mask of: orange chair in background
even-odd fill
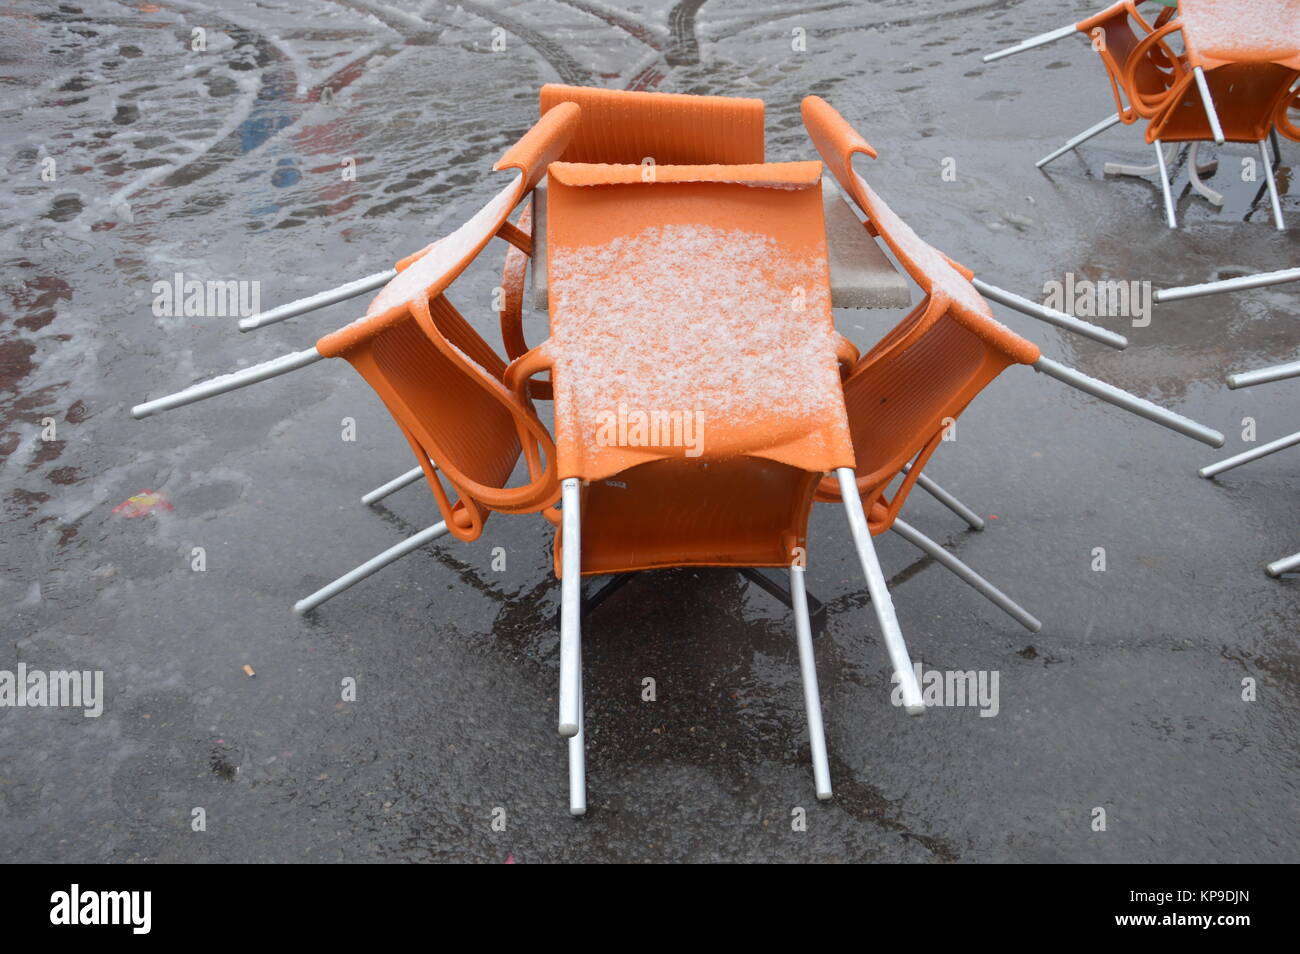
[[[1199,173],[1214,165],[1197,163],[1198,144],[1208,141],[1246,143],[1258,146],[1276,227],[1285,229],[1267,138],[1270,130],[1293,96],[1289,89],[1298,75],[1295,67],[1262,60],[1227,62],[1207,71],[1179,65],[1176,78],[1164,95],[1151,101],[1157,107],[1149,119],[1145,134],[1146,141],[1154,145],[1168,225],[1176,228],[1176,216],[1167,168],[1181,147],[1175,144],[1192,144],[1187,163],[1192,187],[1215,205],[1222,205],[1224,197],[1201,181]],[[1184,22],[1175,19],[1141,40],[1124,72],[1124,82],[1133,89],[1141,82],[1141,66],[1148,55],[1164,47],[1171,34],[1184,30]],[[1106,164],[1107,173],[1149,174],[1150,168]],[[1219,103],[1224,107],[1209,113],[1205,102]],[[1173,145],[1170,156],[1165,154],[1165,143]]]
[[[1009,48],[982,57],[986,63],[1067,37],[1081,35],[1089,39],[1107,74],[1116,106],[1116,112],[1068,140],[1065,144],[1037,161],[1036,168],[1041,168],[1104,131],[1120,123],[1127,125],[1155,114],[1163,105],[1168,91],[1186,71],[1186,66],[1176,52],[1163,42],[1139,51],[1139,42],[1164,26],[1175,14],[1174,8],[1163,8],[1152,23],[1138,10],[1135,0],[1120,0],[1098,13],[1074,24],[1035,37]],[[1130,69],[1134,74],[1134,80],[1126,78]]]
[[[983,57],[985,63],[1076,34],[1088,35],[1107,72],[1117,112],[1079,134],[1037,162],[1039,169],[1115,124],[1147,120],[1146,141],[1155,145],[1156,163],[1147,167],[1107,162],[1106,174],[1159,175],[1168,226],[1176,228],[1177,220],[1168,169],[1189,142],[1188,168],[1192,188],[1215,205],[1223,204],[1223,196],[1205,184],[1200,174],[1216,169],[1217,162],[1198,162],[1198,144],[1205,141],[1259,144],[1275,225],[1284,228],[1272,163],[1263,142],[1274,122],[1285,131],[1285,108],[1278,105],[1300,72],[1300,0],[1182,0],[1177,9],[1165,7],[1151,23],[1140,13],[1134,0],[1121,0],[1095,15]],[[1184,39],[1181,53],[1171,43],[1177,33]]]

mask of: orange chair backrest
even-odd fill
[[[871,533],[880,534],[891,526],[919,474],[954,422],[975,396],[1008,366],[1024,362],[1024,355],[1001,346],[1000,341],[1011,333],[992,322],[987,329],[973,328],[969,321],[957,321],[951,308],[943,309],[937,296],[929,296],[885,339],[862,358],[844,383],[844,396],[854,447],[859,491],[867,508]],[[839,500],[838,482],[826,479],[818,489],[818,500]],[[913,466],[891,498],[885,493],[909,461]]]
[[[1205,74],[1211,97],[1215,105],[1226,142],[1255,143],[1266,138],[1282,106],[1291,96],[1289,89],[1297,74],[1294,70],[1274,63],[1236,63],[1215,68]],[[1185,83],[1162,111],[1148,124],[1146,142],[1162,141],[1171,142],[1212,140],[1213,136],[1201,97],[1194,82]]]
[[[1162,106],[1170,88],[1183,80],[1187,72],[1174,52],[1164,42],[1140,43],[1153,32],[1161,30],[1174,14],[1175,8],[1164,8],[1153,24],[1147,22],[1131,0],[1123,1],[1077,24],[1075,28],[1089,36],[1107,72],[1119,114],[1126,125],[1141,117],[1149,118]]]
[[[425,473],[442,515],[454,535],[467,541],[478,538],[489,511],[532,512],[552,505],[559,496],[552,441],[530,405],[503,386],[504,364],[442,294],[427,303],[416,303],[411,319],[400,322],[333,355],[346,358],[376,391],[404,433]],[[529,455],[530,484],[517,488],[506,488],[522,449]],[[438,474],[454,489],[456,499],[449,499]],[[539,453],[545,457],[545,468],[539,467]]]
[[[446,298],[443,292],[495,235],[526,242],[508,226],[508,216],[545,173],[546,167],[560,154],[578,124],[579,108],[567,103],[535,124],[493,167],[516,172],[512,182],[457,231],[398,263],[398,276],[380,290],[361,319],[318,340],[321,355],[347,359],[379,395],[414,450],[450,532],[465,541],[478,538],[490,511],[531,512],[549,508],[559,497],[553,442],[529,401],[504,385],[505,364]],[[506,487],[522,449],[531,479],[525,486]],[[450,499],[439,476],[452,486],[457,499]]]
[[[560,158],[565,162],[634,164],[650,157],[657,164],[751,164],[764,162],[764,103],[758,99],[626,91],[548,84],[540,92],[540,106],[543,116],[562,102],[574,102],[582,109],[582,122]]]
[[[873,535],[884,532],[892,523],[921,470],[942,439],[944,430],[982,389],[1012,363],[1033,364],[1041,356],[1038,347],[995,321],[988,304],[969,281],[973,274],[918,237],[853,169],[852,158],[859,153],[874,157],[876,152],[829,104],[817,97],[807,97],[801,106],[805,125],[828,168],[867,216],[869,225],[888,246],[928,297],[861,359],[844,382],[844,394],[854,446],[858,482]],[[827,479],[818,488],[818,500],[839,500],[838,485]],[[910,460],[914,463],[892,498],[884,499],[884,492]]]

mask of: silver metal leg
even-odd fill
[[[1116,113],[1099,122],[1068,140],[1064,145],[1040,159],[1035,164],[1036,168],[1041,168],[1067,152],[1073,150],[1083,143],[1120,122],[1120,115]]]
[[[903,705],[910,715],[923,715],[925,707],[915,673],[899,626],[891,597],[871,540],[871,536],[859,493],[854,472],[851,468],[838,468],[836,473],[852,536],[867,583],[872,605],[875,611],[895,674],[901,685]]]
[[[1165,158],[1161,142],[1157,139],[1154,143],[1163,197],[1165,205],[1168,227],[1177,228],[1175,209]]]
[[[418,465],[399,477],[395,478],[363,495],[361,499],[363,504],[370,505],[419,480],[424,476],[423,468]]]
[[[942,504],[964,520],[974,530],[983,530],[986,522],[976,513],[928,477],[923,473],[917,477],[916,485],[922,488]],[[903,470],[905,474],[910,473],[913,465],[909,463],[904,465]]]
[[[1031,632],[1041,631],[1041,622],[1035,617],[968,566],[936,542],[901,520],[895,519],[892,530],[946,567]]]
[[[1193,69],[1195,79],[1215,142],[1221,146],[1225,141],[1224,135],[1215,105],[1210,94],[1203,69],[1199,65]]]
[[[581,599],[580,482],[578,478],[566,478],[562,483],[562,570],[559,708],[559,733],[566,737],[576,736],[580,728],[581,704],[580,681],[581,657]]]
[[[1275,440],[1253,449],[1199,469],[1198,474],[1204,478],[1212,478],[1226,471],[1300,443],[1300,431]]]
[[[1163,302],[1203,296],[1223,292],[1249,289],[1300,280],[1300,268],[1287,269],[1260,273],[1193,285],[1176,287],[1158,290],[1154,294],[1154,301]]]
[[[808,722],[816,792],[818,800],[826,800],[832,797],[832,792],[817,676],[804,578],[805,568],[795,563],[790,569],[791,592],[802,683]]]
[[[1201,144],[1197,142],[1193,142],[1190,149],[1188,163],[1190,182],[1194,190],[1204,197],[1213,205],[1222,206],[1224,202],[1223,195],[1205,184],[1200,177],[1201,171],[1211,164],[1200,165],[1197,161],[1198,148]]]
[[[1271,158],[1268,151],[1267,140],[1261,140],[1259,144],[1260,148],[1261,158],[1265,173],[1275,225],[1278,230],[1284,230],[1285,226]]]
[[[1128,343],[1125,337],[1062,312],[1046,307],[975,277],[971,284],[985,297],[1038,319],[1117,349],[1125,349]]]
[[[585,715],[583,711],[583,690],[581,672],[579,670],[576,690],[578,701],[578,732],[567,740],[569,768],[570,814],[574,817],[580,817],[586,814],[587,804],[585,769]]]
[[[1300,376],[1300,361],[1232,374],[1228,376],[1227,383],[1230,389],[1236,389],[1283,380]]]
[[[137,405],[131,411],[133,417],[137,419],[251,385],[267,379],[290,372],[323,359],[322,355],[313,347],[306,350],[281,356],[237,372],[226,374],[195,385],[173,394]]]
[[[983,62],[987,63],[1046,44],[1073,34],[1077,32],[1077,25],[1071,24],[1030,38],[1012,46],[982,57]]]
[[[1285,573],[1295,571],[1300,568],[1300,552],[1278,560],[1271,563],[1266,566],[1266,572],[1269,576],[1278,577]]]
[[[298,602],[293,606],[295,614],[302,615],[404,556],[424,546],[449,532],[444,521],[425,529],[379,554]]]
[[[242,333],[285,320],[289,318],[352,298],[383,286],[397,275],[396,269],[389,269],[294,301],[240,320],[238,326]]]
[[[1044,357],[1040,357],[1032,366],[1034,370],[1043,373],[1116,406],[1214,447],[1222,447],[1225,440],[1223,434],[1176,413],[1163,408],[1107,383],[1096,379]]]

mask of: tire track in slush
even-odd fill
[[[561,44],[515,19],[475,0],[457,0],[456,5],[481,18],[513,34],[531,48],[558,73],[566,85],[592,85],[592,73],[579,64],[564,48]]]
[[[301,99],[297,96],[298,76],[291,59],[274,41],[255,29],[226,19],[203,7],[199,7],[206,19],[235,42],[235,50],[250,45],[254,51],[253,62],[258,71],[258,89],[247,115],[235,128],[218,139],[201,147],[200,151],[164,175],[150,174],[147,180],[126,187],[117,194],[123,201],[156,189],[174,189],[192,184],[259,148],[299,121],[316,104],[317,96],[310,95]],[[367,52],[348,62],[320,81],[312,91],[327,87],[333,92],[341,91],[365,75],[364,65],[376,56],[389,60],[405,49],[405,44],[389,44]],[[409,36],[395,25],[388,25],[403,34],[404,43],[419,44],[428,40],[423,34]]]

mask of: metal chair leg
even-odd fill
[[[1269,455],[1286,448],[1300,443],[1300,431],[1275,440],[1253,449],[1199,469],[1198,473],[1201,477],[1209,479],[1229,470]]]
[[[1168,227],[1173,228],[1177,227],[1175,208],[1164,154],[1161,142],[1157,139],[1154,143],[1163,197],[1165,205]]]
[[[809,729],[810,745],[817,798],[822,801],[832,797],[832,792],[817,676],[804,578],[805,569],[797,564],[790,567],[790,583],[794,612],[801,677]]]
[[[916,484],[931,495],[939,502],[961,518],[974,530],[984,530],[986,523],[981,517],[923,473],[918,476]],[[910,473],[913,466],[910,462],[903,467],[904,474]]]
[[[238,324],[240,332],[246,332],[346,300],[383,286],[398,275],[396,269],[389,269],[288,303],[240,320]]]
[[[1300,361],[1296,361],[1243,372],[1239,372],[1229,375],[1226,380],[1229,388],[1236,389],[1288,379],[1300,376]]]
[[[562,569],[559,706],[559,733],[566,738],[576,736],[580,730],[581,608],[581,564],[580,481],[576,478],[566,478],[562,483]]]
[[[838,468],[836,473],[852,536],[867,583],[872,605],[875,611],[895,674],[901,685],[903,703],[909,715],[923,715],[925,707],[918,682],[897,619],[891,596],[871,540],[871,535],[856,482],[854,471],[850,468]]]
[[[281,356],[237,372],[230,373],[198,383],[173,394],[134,406],[131,413],[134,418],[140,419],[164,410],[168,410],[251,385],[270,378],[285,374],[324,359],[314,346],[309,349]]]
[[[583,688],[580,670],[576,688],[578,703],[578,732],[567,741],[569,768],[570,813],[574,817],[584,816],[587,808],[585,769],[585,716],[583,712]]]
[[[1284,230],[1285,226],[1271,158],[1268,153],[1267,140],[1261,140],[1259,144],[1262,163],[1264,167],[1275,225],[1278,230]]]
[[[1041,168],[1090,139],[1120,122],[1120,115],[1116,113],[1099,122],[1073,137],[1056,150],[1040,159],[1036,163],[1036,168]]]
[[[1041,356],[1032,366],[1034,370],[1048,375],[1068,385],[1128,411],[1214,447],[1222,447],[1225,441],[1223,434],[1105,382],[1090,377],[1074,369]]]
[[[1271,563],[1266,566],[1266,573],[1272,577],[1280,577],[1282,574],[1295,571],[1300,569],[1300,552],[1278,560]]]
[[[361,499],[362,503],[368,505],[372,504],[411,484],[416,482],[424,476],[423,468],[418,465],[399,477],[395,478],[363,495]]]
[[[1031,632],[1041,631],[1041,622],[1035,617],[943,547],[903,521],[895,519],[892,530],[943,565],[1005,612]]]
[[[1224,144],[1225,138],[1215,106],[1209,91],[1203,68],[1197,65],[1194,69],[1195,79],[1215,142],[1220,145]]]
[[[439,522],[379,554],[298,602],[293,606],[295,614],[302,615],[404,556],[424,546],[449,532],[445,522]]]
[[[1292,268],[1191,285],[1175,287],[1157,290],[1153,297],[1158,303],[1238,290],[1243,290],[1300,280],[1300,268]]]
[[[983,296],[1034,318],[1121,350],[1128,346],[1127,339],[1123,336],[1065,313],[1047,307],[977,278],[973,278],[971,283]]]

